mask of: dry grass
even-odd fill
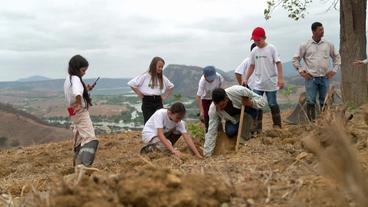
[[[337,113],[341,116],[337,116],[330,111],[325,112],[323,119],[318,120],[317,125],[318,127],[311,136],[307,137],[304,141],[306,147],[316,155],[319,161],[324,174],[330,178],[343,189],[344,192],[348,193],[351,198],[351,202],[354,202],[356,206],[363,207],[368,206],[368,183],[357,156],[358,153],[351,146],[351,142],[345,128],[346,121],[344,119],[345,109],[342,109],[343,113]],[[348,203],[342,203],[342,207],[348,205]],[[366,140],[358,140],[363,142]]]
[[[223,154],[201,160],[191,156],[181,139],[177,146],[188,154],[188,158],[181,161],[161,154],[154,154],[142,157],[138,154],[141,144],[139,132],[132,132],[102,137],[100,146],[94,166],[100,170],[89,176],[85,176],[75,185],[76,176],[71,165],[72,161],[71,142],[65,142],[42,145],[0,152],[0,194],[6,194],[0,200],[4,204],[10,199],[17,206],[24,204],[28,206],[63,206],[68,203],[72,206],[217,206],[267,206],[271,207],[286,206],[362,206],[365,201],[362,196],[366,191],[364,174],[367,170],[368,162],[367,143],[368,127],[363,121],[363,114],[356,113],[353,120],[344,127],[328,124],[324,125],[319,123],[301,126],[286,126],[282,129],[274,130],[269,128],[271,119],[269,113],[264,117],[266,128],[263,134],[241,146],[238,152],[228,151]],[[312,145],[304,144],[309,150],[305,151],[302,145],[302,138],[315,140]],[[342,131],[335,132],[337,128]]]

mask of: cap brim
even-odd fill
[[[206,76],[206,78],[208,81],[212,81],[216,79],[217,75],[216,74],[212,74],[214,75]]]
[[[252,35],[251,40],[259,41],[261,38],[260,36],[253,36]]]

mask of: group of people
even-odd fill
[[[179,102],[174,103],[168,108],[163,108],[163,101],[171,95],[174,85],[163,73],[165,62],[162,57],[153,57],[148,71],[130,80],[128,84],[142,101],[142,111],[144,119],[144,126],[142,132],[142,138],[144,145],[140,150],[141,154],[157,151],[170,153],[180,158],[184,155],[173,146],[181,136],[196,157],[212,156],[215,147],[219,128],[224,120],[224,131],[228,137],[237,136],[239,126],[241,110],[243,105],[245,114],[255,122],[252,133],[262,133],[263,109],[266,103],[263,97],[264,93],[272,114],[273,128],[281,128],[282,124],[279,106],[277,100],[277,91],[285,86],[283,78],[282,64],[275,46],[266,42],[266,32],[262,27],[256,27],[251,34],[252,43],[250,56],[245,59],[235,70],[235,77],[239,85],[235,85],[224,89],[224,79],[213,66],[203,67],[203,74],[199,81],[196,102],[198,106],[200,119],[204,123],[206,132],[203,150],[203,155],[198,151],[186,129],[184,119],[186,112],[185,106]],[[305,84],[308,118],[312,121],[316,118],[315,113],[318,94],[319,106],[322,107],[329,87],[329,82],[339,69],[341,64],[341,59],[333,44],[322,39],[324,32],[323,24],[316,22],[311,25],[312,37],[301,45],[292,59],[294,67],[305,80]],[[64,88],[69,114],[73,123],[74,141],[74,164],[88,166],[92,165],[97,149],[98,143],[88,111],[88,107],[92,105],[90,96],[88,92],[93,89],[93,85],[86,85],[82,79],[88,67],[88,61],[80,55],[75,55],[69,62],[68,76],[65,81]],[[367,64],[368,60],[358,60],[354,64]],[[333,63],[333,68],[329,69],[330,58]]]

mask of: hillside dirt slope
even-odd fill
[[[276,130],[270,129],[270,115],[266,114],[264,118],[266,127],[263,134],[245,143],[238,152],[230,151],[204,159],[196,159],[185,148],[185,144],[181,141],[178,145],[179,149],[184,150],[188,155],[187,159],[182,160],[156,153],[148,156],[140,156],[141,138],[139,132],[130,132],[100,137],[100,146],[94,166],[100,170],[84,177],[81,171],[73,175],[71,141],[60,142],[0,151],[0,206],[9,203],[14,206],[88,206],[220,206],[267,206],[271,207],[292,206],[304,207],[311,206],[364,206],[366,201],[361,195],[366,195],[368,160],[367,140],[368,136],[368,126],[364,121],[364,114],[359,110],[345,128],[338,124],[327,125],[320,123],[299,126],[289,126]],[[310,141],[302,143],[302,139]]]
[[[72,137],[72,130],[68,129],[56,127],[46,125],[31,119],[14,113],[5,112],[0,110],[0,137],[7,137],[7,146],[27,146],[33,144],[38,144],[57,141],[64,140],[68,138]]]

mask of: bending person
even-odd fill
[[[234,85],[226,89],[218,88],[213,91],[212,95],[213,101],[210,106],[209,113],[209,126],[208,131],[205,136],[204,151],[204,156],[211,156],[215,148],[218,132],[218,128],[221,122],[221,118],[225,120],[225,132],[228,137],[233,137],[237,135],[239,124],[240,119],[241,107],[243,104],[245,107],[245,112],[251,115],[254,121],[257,115],[257,110],[265,106],[265,102],[261,96],[253,92],[247,88],[243,86],[238,85]]]

